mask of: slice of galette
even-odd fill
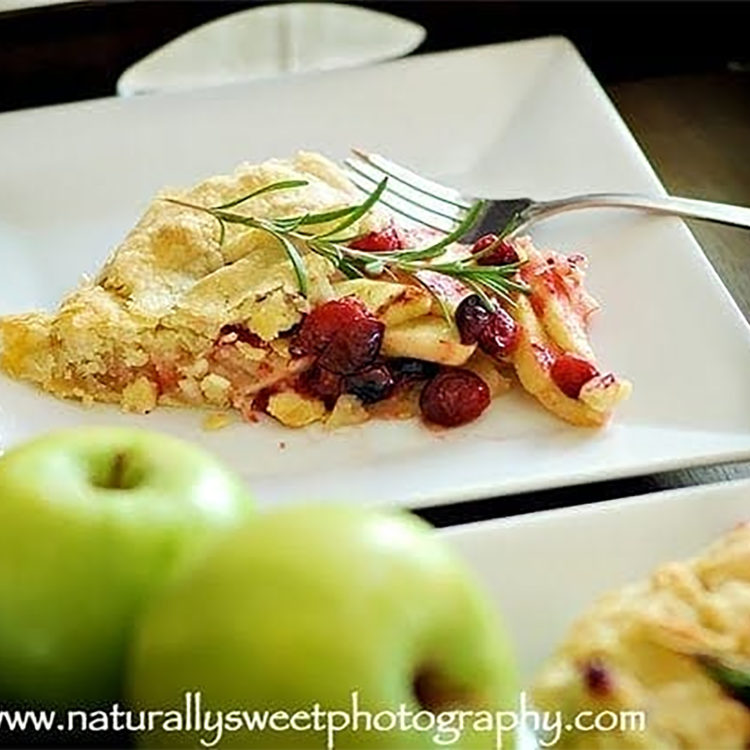
[[[587,340],[586,322],[595,305],[583,289],[582,261],[538,252],[526,238],[509,243],[486,236],[472,247],[456,244],[466,225],[449,237],[401,227],[378,203],[384,184],[364,199],[335,164],[316,154],[300,153],[295,158],[241,166],[232,175],[211,178],[186,191],[165,191],[152,202],[142,219],[111,255],[100,272],[66,297],[56,312],[33,312],[0,318],[0,364],[5,372],[63,398],[114,403],[131,412],[146,413],[160,404],[234,410],[250,421],[263,412],[294,428],[321,420],[332,426],[358,423],[373,415],[402,419],[420,413],[430,422],[452,427],[476,419],[495,396],[509,389],[514,370],[523,386],[551,411],[574,424],[603,425],[630,388],[626,382],[599,369]]]

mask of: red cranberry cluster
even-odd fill
[[[366,403],[372,403],[387,397],[392,392],[395,382],[393,376],[379,359],[385,325],[372,315],[356,297],[345,297],[341,299],[330,301],[313,310],[305,319],[289,348],[294,356],[312,355],[316,357],[314,365],[303,374],[300,385],[305,390],[321,398],[330,409],[341,393],[353,393]]]
[[[509,313],[501,307],[491,310],[487,307],[479,295],[474,294],[463,299],[456,310],[455,317],[462,343],[467,344],[476,344],[486,353],[496,359],[501,360],[511,354],[517,345],[519,332],[517,323]]]
[[[412,382],[428,381],[421,393],[420,406],[425,419],[438,425],[455,426],[474,420],[488,407],[491,397],[487,384],[474,372],[458,368],[441,369],[435,364],[415,359],[384,359],[379,357],[385,326],[354,296],[328,302],[313,310],[305,319],[292,341],[290,349],[293,356],[313,355],[316,362],[300,377],[299,388],[322,399],[330,409],[342,393],[352,393],[367,405],[389,397],[398,386]],[[462,301],[456,313],[456,320],[463,344],[478,344],[483,351],[498,359],[511,353],[517,343],[518,327],[513,318],[502,308],[489,310],[477,294]],[[493,235],[485,235],[473,245],[472,252],[479,255],[478,264],[506,264],[518,261],[518,255],[512,246]],[[382,230],[366,235],[351,243],[352,248],[370,251],[389,251],[401,249],[406,243],[406,236],[394,223]]]
[[[483,380],[471,371],[455,368],[441,370],[436,364],[418,359],[400,358],[384,360],[380,356],[384,327],[355,296],[327,302],[314,310],[307,316],[292,341],[290,349],[293,356],[313,355],[315,363],[301,375],[299,385],[302,390],[322,399],[328,408],[332,408],[339,396],[345,393],[355,394],[364,404],[371,404],[389,397],[399,385],[427,381],[420,398],[421,411],[428,421],[445,426],[456,426],[471,421],[480,415],[490,402],[489,388]]]
[[[501,360],[509,355],[515,349],[518,339],[518,325],[509,313],[501,307],[489,309],[480,296],[474,293],[464,298],[457,308],[455,316],[462,343],[470,345],[477,344],[486,353],[496,359]],[[517,262],[519,257],[514,247],[494,234],[486,234],[475,241],[471,249],[472,254],[476,255],[478,265],[504,265]]]

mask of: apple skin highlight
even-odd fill
[[[136,710],[182,710],[187,691],[200,691],[204,710],[310,710],[316,702],[325,710],[349,710],[352,692],[357,690],[360,708],[370,711],[397,710],[402,703],[415,712],[466,709],[493,711],[513,709],[517,696],[517,672],[503,627],[485,593],[477,587],[471,574],[427,524],[407,513],[387,513],[340,505],[309,504],[268,511],[228,537],[152,602],[136,636],[130,664],[128,703]],[[312,731],[246,731],[224,732],[219,747],[298,748],[326,747],[326,735]],[[337,732],[336,748],[436,748],[430,732]],[[142,747],[196,747],[210,733],[156,731],[140,735]],[[453,747],[495,747],[495,734],[466,734]],[[512,737],[506,737],[503,747],[512,747]]]
[[[173,437],[134,429],[84,427],[51,433],[10,450],[0,458],[0,699],[4,705],[86,708],[111,704],[121,697],[123,676],[131,632],[145,604],[168,578],[201,554],[211,543],[254,513],[254,504],[240,480],[204,451]]]

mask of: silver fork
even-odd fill
[[[558,200],[538,201],[529,198],[495,199],[469,195],[421,176],[377,154],[353,148],[352,156],[344,160],[350,179],[361,190],[369,194],[387,176],[388,181],[380,202],[392,210],[419,224],[447,233],[457,229],[473,205],[480,201],[485,203],[476,222],[464,238],[469,241],[489,232],[510,236],[523,231],[536,222],[567,211],[592,208],[629,208],[750,228],[750,208],[727,204],[675,197],[653,197],[645,195],[620,193],[600,193],[580,195]]]

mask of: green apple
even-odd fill
[[[217,742],[217,747],[294,748],[326,748],[328,734],[298,716],[295,730],[284,731],[280,723],[250,732],[238,727],[237,711],[282,711],[351,710],[355,690],[360,711],[369,711],[373,717],[383,711],[403,712],[391,730],[385,713],[371,731],[344,729],[335,733],[335,747],[408,748],[436,747],[434,732],[420,730],[439,714],[452,710],[492,711],[512,708],[517,694],[515,671],[507,640],[497,614],[462,563],[428,525],[410,514],[367,511],[349,506],[310,504],[280,509],[260,515],[253,524],[235,532],[152,602],[135,638],[128,682],[130,704],[137,709],[164,711],[164,724],[155,720],[152,731],[140,734],[140,744],[149,747],[202,747]],[[453,747],[495,747],[495,735],[472,734],[470,726]],[[197,693],[203,709],[211,712],[196,730]],[[408,712],[421,713],[417,727],[405,732]],[[216,728],[216,711],[225,712],[223,737]],[[341,726],[342,716],[330,720]]]
[[[52,433],[12,449],[0,458],[0,700],[5,704],[85,707],[113,702],[121,693],[124,666],[133,625],[147,599],[172,575],[198,555],[219,533],[224,534],[252,512],[253,504],[241,482],[210,455],[178,439],[141,430],[109,428],[79,428]]]

